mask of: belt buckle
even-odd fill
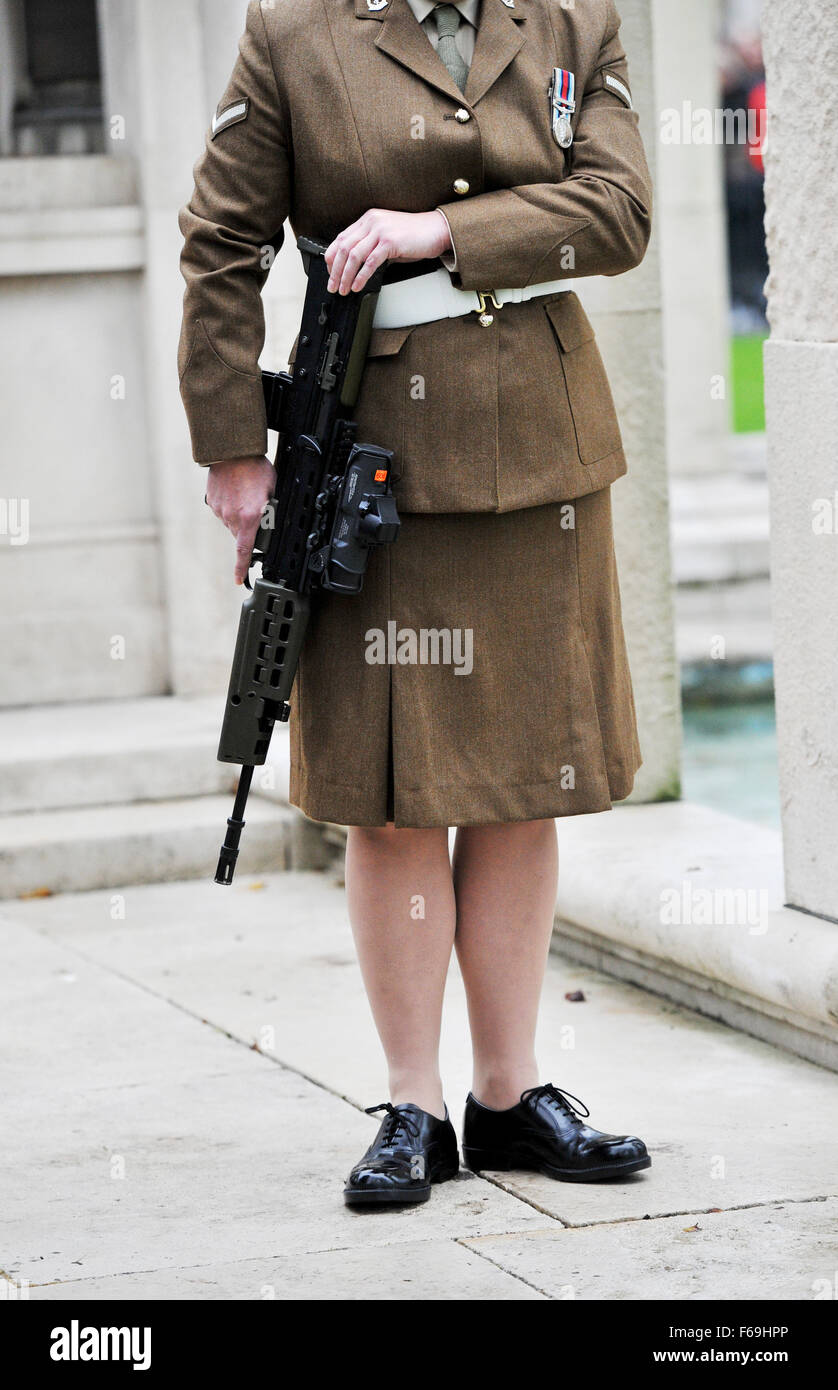
[[[488,312],[487,301],[490,301],[492,305],[496,310],[502,308],[502,303],[497,300],[494,289],[487,291],[476,291],[479,302],[479,323],[485,327],[491,326],[494,321],[494,315]]]

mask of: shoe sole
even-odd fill
[[[432,1175],[429,1184],[424,1187],[407,1190],[365,1189],[344,1189],[344,1202],[351,1206],[384,1205],[399,1206],[425,1203],[430,1199],[432,1185],[447,1181],[458,1176],[459,1165]]]
[[[534,1171],[559,1181],[572,1182],[589,1182],[624,1176],[651,1167],[651,1159],[649,1155],[622,1163],[607,1165],[596,1168],[577,1170],[562,1169],[549,1164],[524,1159],[518,1160],[511,1156],[470,1149],[463,1149],[465,1167],[476,1173],[484,1171]]]

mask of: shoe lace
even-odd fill
[[[536,1103],[540,1099],[544,1098],[550,1100],[569,1116],[577,1120],[589,1117],[590,1112],[583,1102],[578,1098],[551,1083],[546,1083],[521,1093],[521,1103],[532,1101]]]
[[[400,1131],[404,1132],[405,1137],[419,1138],[420,1126],[416,1118],[408,1113],[396,1109],[392,1103],[387,1102],[365,1109],[365,1113],[372,1115],[384,1111],[387,1117],[384,1122],[385,1126],[382,1138],[385,1144],[390,1145],[394,1143],[398,1136]]]

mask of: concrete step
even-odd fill
[[[769,568],[769,495],[767,478],[757,474],[721,475],[672,476],[670,493],[674,576],[678,585],[737,582],[768,575]]]
[[[197,878],[212,879],[232,802],[225,794],[111,806],[78,807],[0,817],[0,897],[15,897]],[[256,796],[249,802],[237,875],[273,870],[322,867],[326,854],[317,828],[296,812]]]
[[[175,799],[230,791],[235,784],[238,769],[215,761],[224,700],[215,696],[198,698],[162,697],[8,709],[0,712],[0,814],[139,801]]]
[[[109,701],[0,710],[0,814],[195,797],[217,793],[232,794],[238,778],[238,767],[218,762],[216,756],[224,702],[219,696],[188,698],[167,696],[127,701]],[[289,756],[288,725],[276,725],[267,766],[256,770],[253,785],[257,794],[287,805]]]
[[[678,659],[683,664],[723,667],[746,663],[770,663],[773,651],[769,580],[767,576],[737,583],[680,586],[675,590],[676,640]]]
[[[580,815],[562,821],[563,868],[558,891],[557,936],[562,951],[686,1006],[833,1070],[838,1070],[838,933],[832,921],[786,906],[780,828],[749,822],[688,801],[617,807],[614,816]],[[597,871],[607,862],[607,876]]]

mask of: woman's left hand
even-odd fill
[[[412,261],[436,257],[452,247],[448,219],[438,210],[414,214],[375,208],[370,210],[339,234],[326,249],[325,258],[330,274],[328,289],[343,294],[362,289],[372,274],[385,260]]]

